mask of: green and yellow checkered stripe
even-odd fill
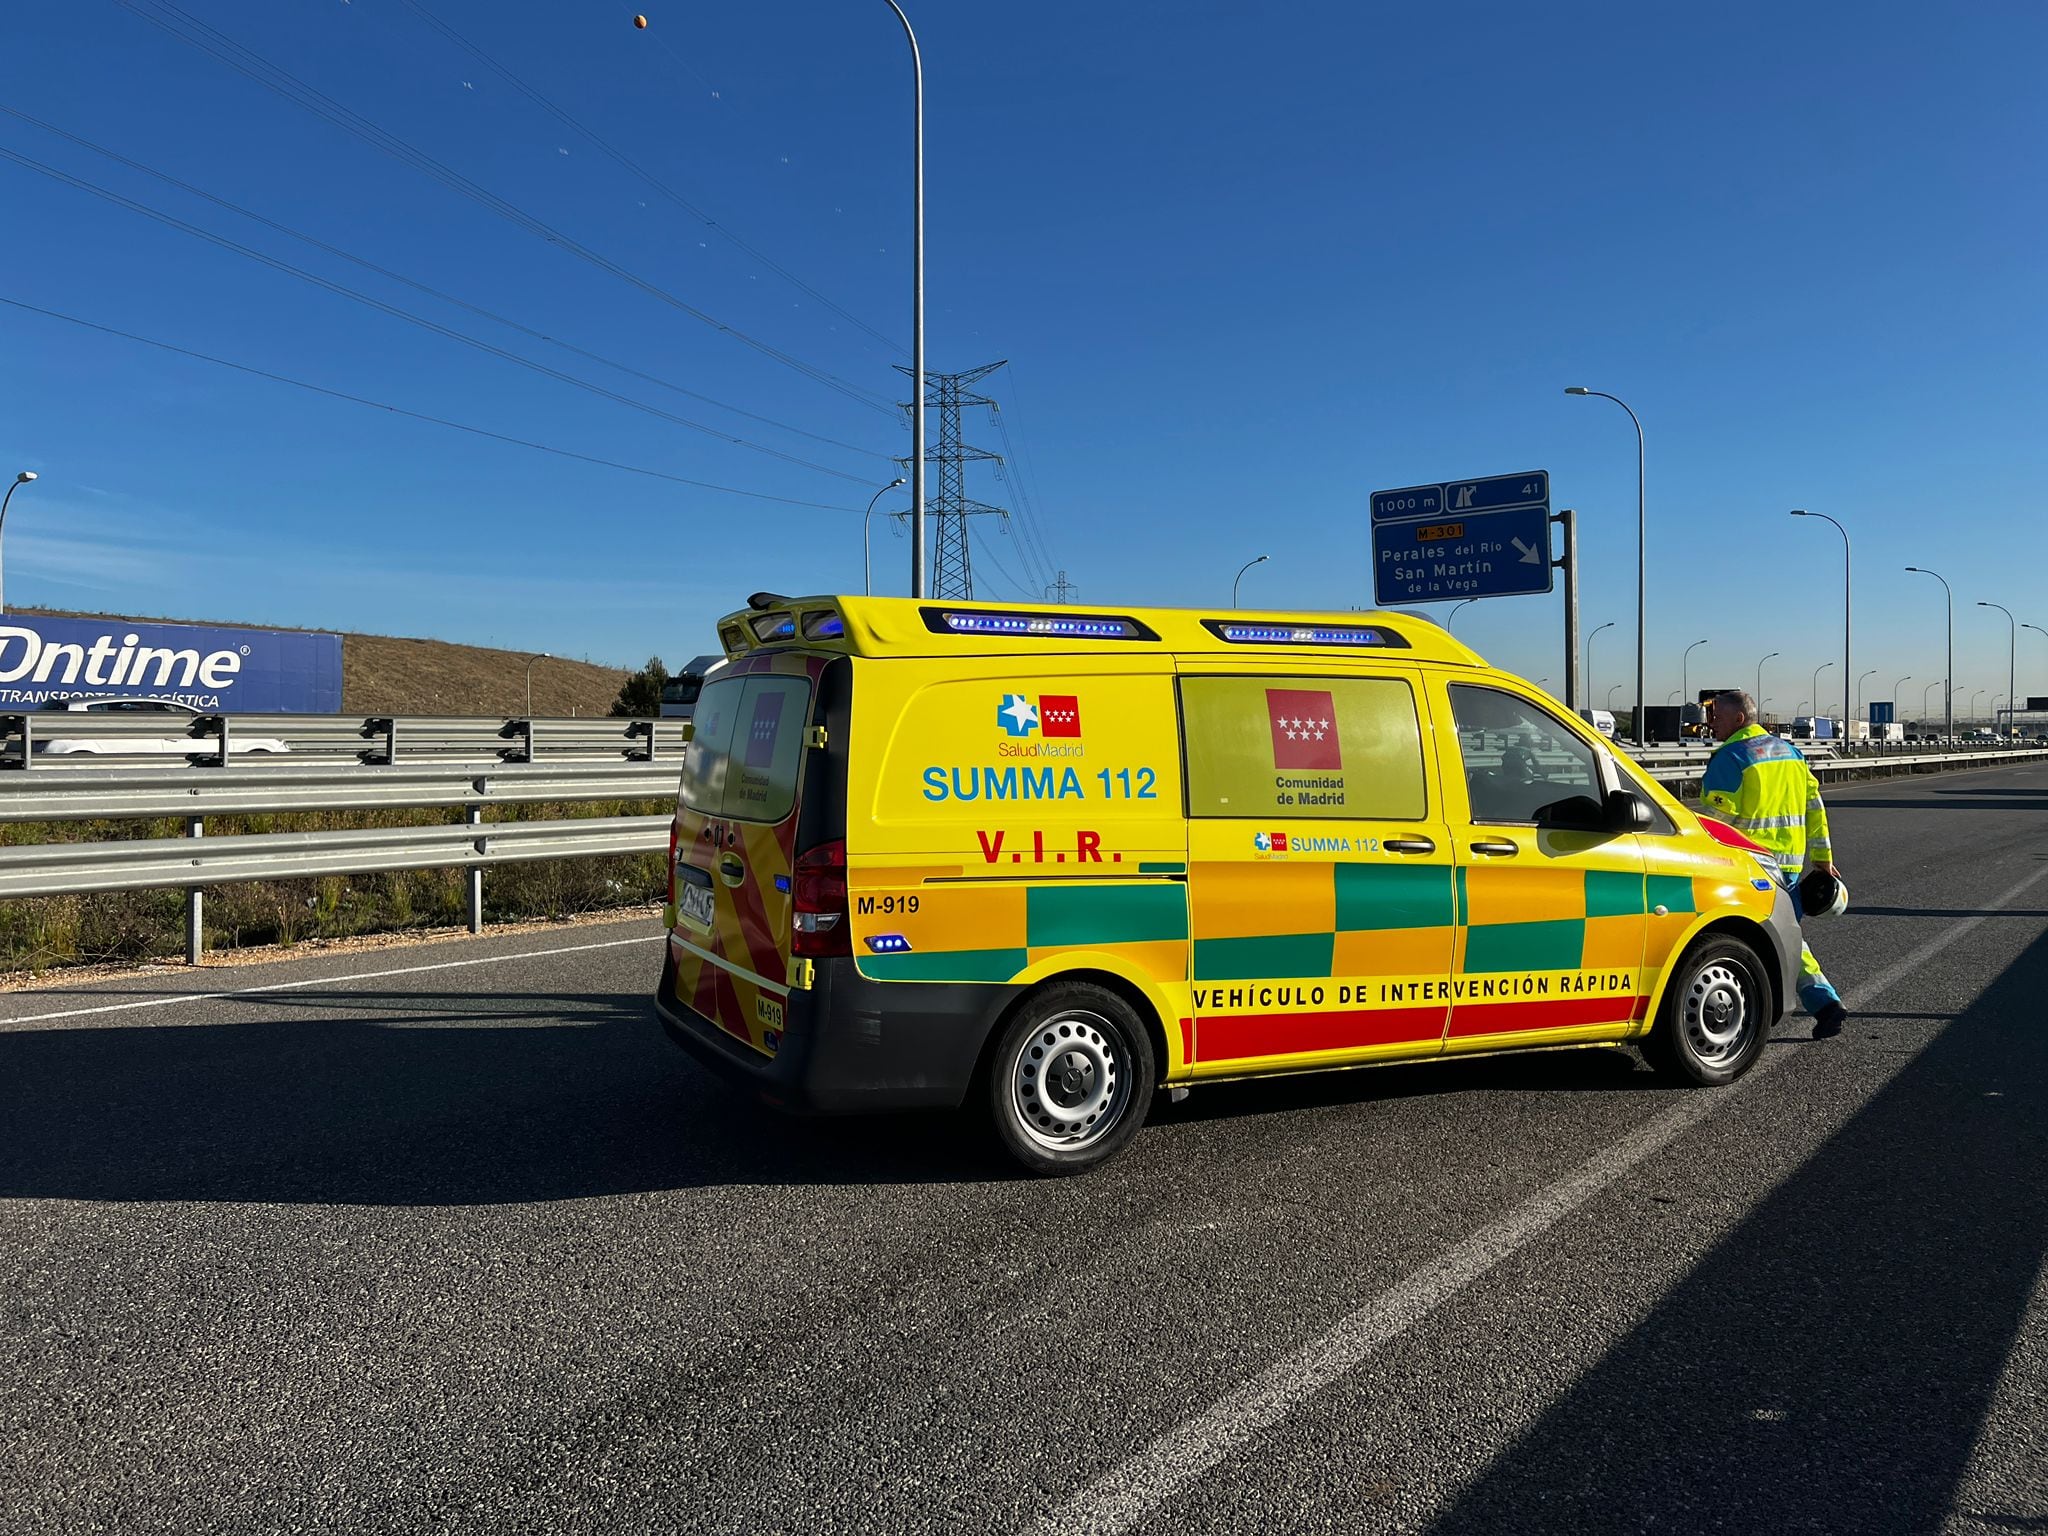
[[[860,972],[873,980],[1005,983],[1040,961],[1068,950],[1085,949],[1117,954],[1162,983],[1186,980],[1188,927],[1186,887],[1180,880],[1155,880],[950,883],[918,885],[919,913],[856,918],[855,952]],[[899,932],[913,944],[910,952],[878,955],[867,952],[862,938],[878,932]],[[856,881],[851,890],[857,910],[859,895],[883,889]]]
[[[1198,982],[1317,977],[1345,974],[1440,974],[1455,919],[1453,873],[1449,866],[1300,863],[1250,865],[1220,862],[1194,865],[1193,979]]]

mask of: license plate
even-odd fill
[[[700,932],[709,933],[714,925],[715,893],[711,888],[685,884],[678,889],[677,906],[679,917]]]

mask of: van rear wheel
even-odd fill
[[[1154,1089],[1156,1063],[1149,1034],[1133,1006],[1115,993],[1089,982],[1054,983],[1026,997],[998,1039],[987,1077],[987,1105],[997,1140],[1013,1159],[1030,1172],[1043,1175],[1074,1173],[1099,1165],[1122,1149],[1144,1120]]]
[[[1643,1043],[1644,1055],[1661,1075],[1685,1085],[1719,1086],[1733,1081],[1749,1069],[1761,1053],[1773,1022],[1771,986],[1755,953],[1745,944],[1730,937],[1705,937],[1688,949],[1670,977],[1652,1033]]]

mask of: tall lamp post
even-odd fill
[[[1906,567],[1907,572],[1931,575],[1943,585],[1947,603],[1947,646],[1945,666],[1944,693],[1945,697],[1944,736],[1950,738],[1954,735],[1953,700],[1954,689],[1953,668],[1953,604],[1952,591],[1945,579],[1937,573],[1925,568]]]
[[[1638,745],[1646,745],[1643,699],[1645,663],[1646,602],[1645,569],[1645,450],[1642,426],[1635,412],[1617,396],[1581,386],[1566,387],[1566,394],[1605,398],[1620,406],[1629,416],[1635,427],[1638,443],[1638,563],[1637,646],[1634,726]]]
[[[1820,695],[1818,691],[1820,673],[1834,664],[1831,662],[1824,662],[1815,670],[1813,684],[1812,701],[1816,712],[1819,706]],[[1845,696],[1845,706],[1847,701]]]
[[[879,499],[889,491],[905,483],[904,477],[899,476],[878,490],[872,498],[864,514],[863,535],[864,595],[871,595],[870,531],[872,514]]]
[[[1924,723],[1930,712],[1929,697],[1933,689],[1941,685],[1941,680],[1937,679],[1923,686],[1923,706],[1921,717]]]
[[[1981,688],[1976,688],[1972,692],[1968,718],[1974,720],[1977,716],[1977,700],[1988,690]]]
[[[1850,649],[1852,596],[1851,589],[1851,558],[1850,539],[1845,527],[1834,518],[1826,514],[1796,509],[1789,515],[1818,518],[1831,523],[1840,532],[1844,542],[1844,648],[1842,664],[1844,671],[1844,732],[1846,737],[1850,717],[1851,675]],[[1818,710],[1818,695],[1816,690],[1815,707]]]
[[[1773,652],[1760,659],[1757,668],[1757,675],[1756,690],[1753,697],[1757,699],[1760,711],[1762,706],[1762,701],[1761,697],[1763,668],[1765,662],[1782,654]]]
[[[1862,716],[1864,712],[1863,683],[1870,676],[1876,675],[1879,669],[1873,668],[1858,677],[1856,684],[1856,707],[1858,717]]]
[[[2009,655],[2007,701],[2010,709],[2016,698],[2016,644],[2017,622],[2010,610],[2000,604],[1980,601],[1976,605],[1994,608],[2005,614],[2008,619],[2009,629]]]
[[[914,133],[914,198],[912,360],[912,448],[910,481],[912,490],[912,597],[926,597],[926,512],[925,479],[926,439],[924,306],[925,225],[924,190],[924,88],[920,50],[914,30],[897,0],[884,0],[900,21],[910,48],[915,80]]]
[[[1691,651],[1709,642],[1704,638],[1693,643],[1685,649],[1682,658],[1682,680],[1680,694],[1681,706],[1690,697],[1689,682],[1689,659]]]
[[[1585,694],[1589,699],[1593,686],[1593,673],[1591,665],[1594,639],[1605,629],[1615,627],[1617,621],[1610,621],[1595,628],[1586,638],[1583,676],[1582,681]]]
[[[2043,635],[2044,639],[2048,639],[2048,629],[2045,629],[2041,626],[2023,623],[2020,627],[2032,630]],[[2016,693],[2014,701],[2016,707],[2018,695]]]
[[[1269,555],[1261,554],[1241,567],[1233,581],[1232,606],[1234,610],[1238,605],[1238,585],[1241,581],[1243,575],[1253,567],[1270,559]]]
[[[1479,600],[1478,598],[1468,598],[1454,603],[1446,615],[1445,627],[1448,631],[1457,613],[1461,608]]]
[[[526,668],[526,716],[530,721],[533,717],[532,694],[532,679],[533,669],[538,660],[549,659],[549,653],[542,652],[531,657]]]
[[[21,471],[9,485],[4,495],[0,495],[0,534],[4,534],[4,525],[7,506],[16,490],[22,485],[33,482],[38,478],[35,471]],[[0,612],[5,612],[4,588],[0,588]]]

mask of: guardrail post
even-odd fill
[[[203,909],[203,889],[197,886],[186,889],[186,960],[189,965],[201,964],[204,951]],[[196,840],[204,836],[204,818],[191,816],[186,823],[187,836]]]
[[[480,935],[483,928],[483,866],[477,863],[466,872],[468,919],[469,932]],[[483,818],[483,807],[477,803],[467,807],[466,817],[468,825],[473,828],[481,826]],[[484,851],[485,839],[478,837],[474,846],[479,855]]]
[[[658,722],[653,720],[635,720],[628,724],[626,735],[630,745],[635,738],[644,735],[648,744],[644,755],[635,752],[629,745],[627,754],[629,760],[636,758],[651,762],[655,760]]]

